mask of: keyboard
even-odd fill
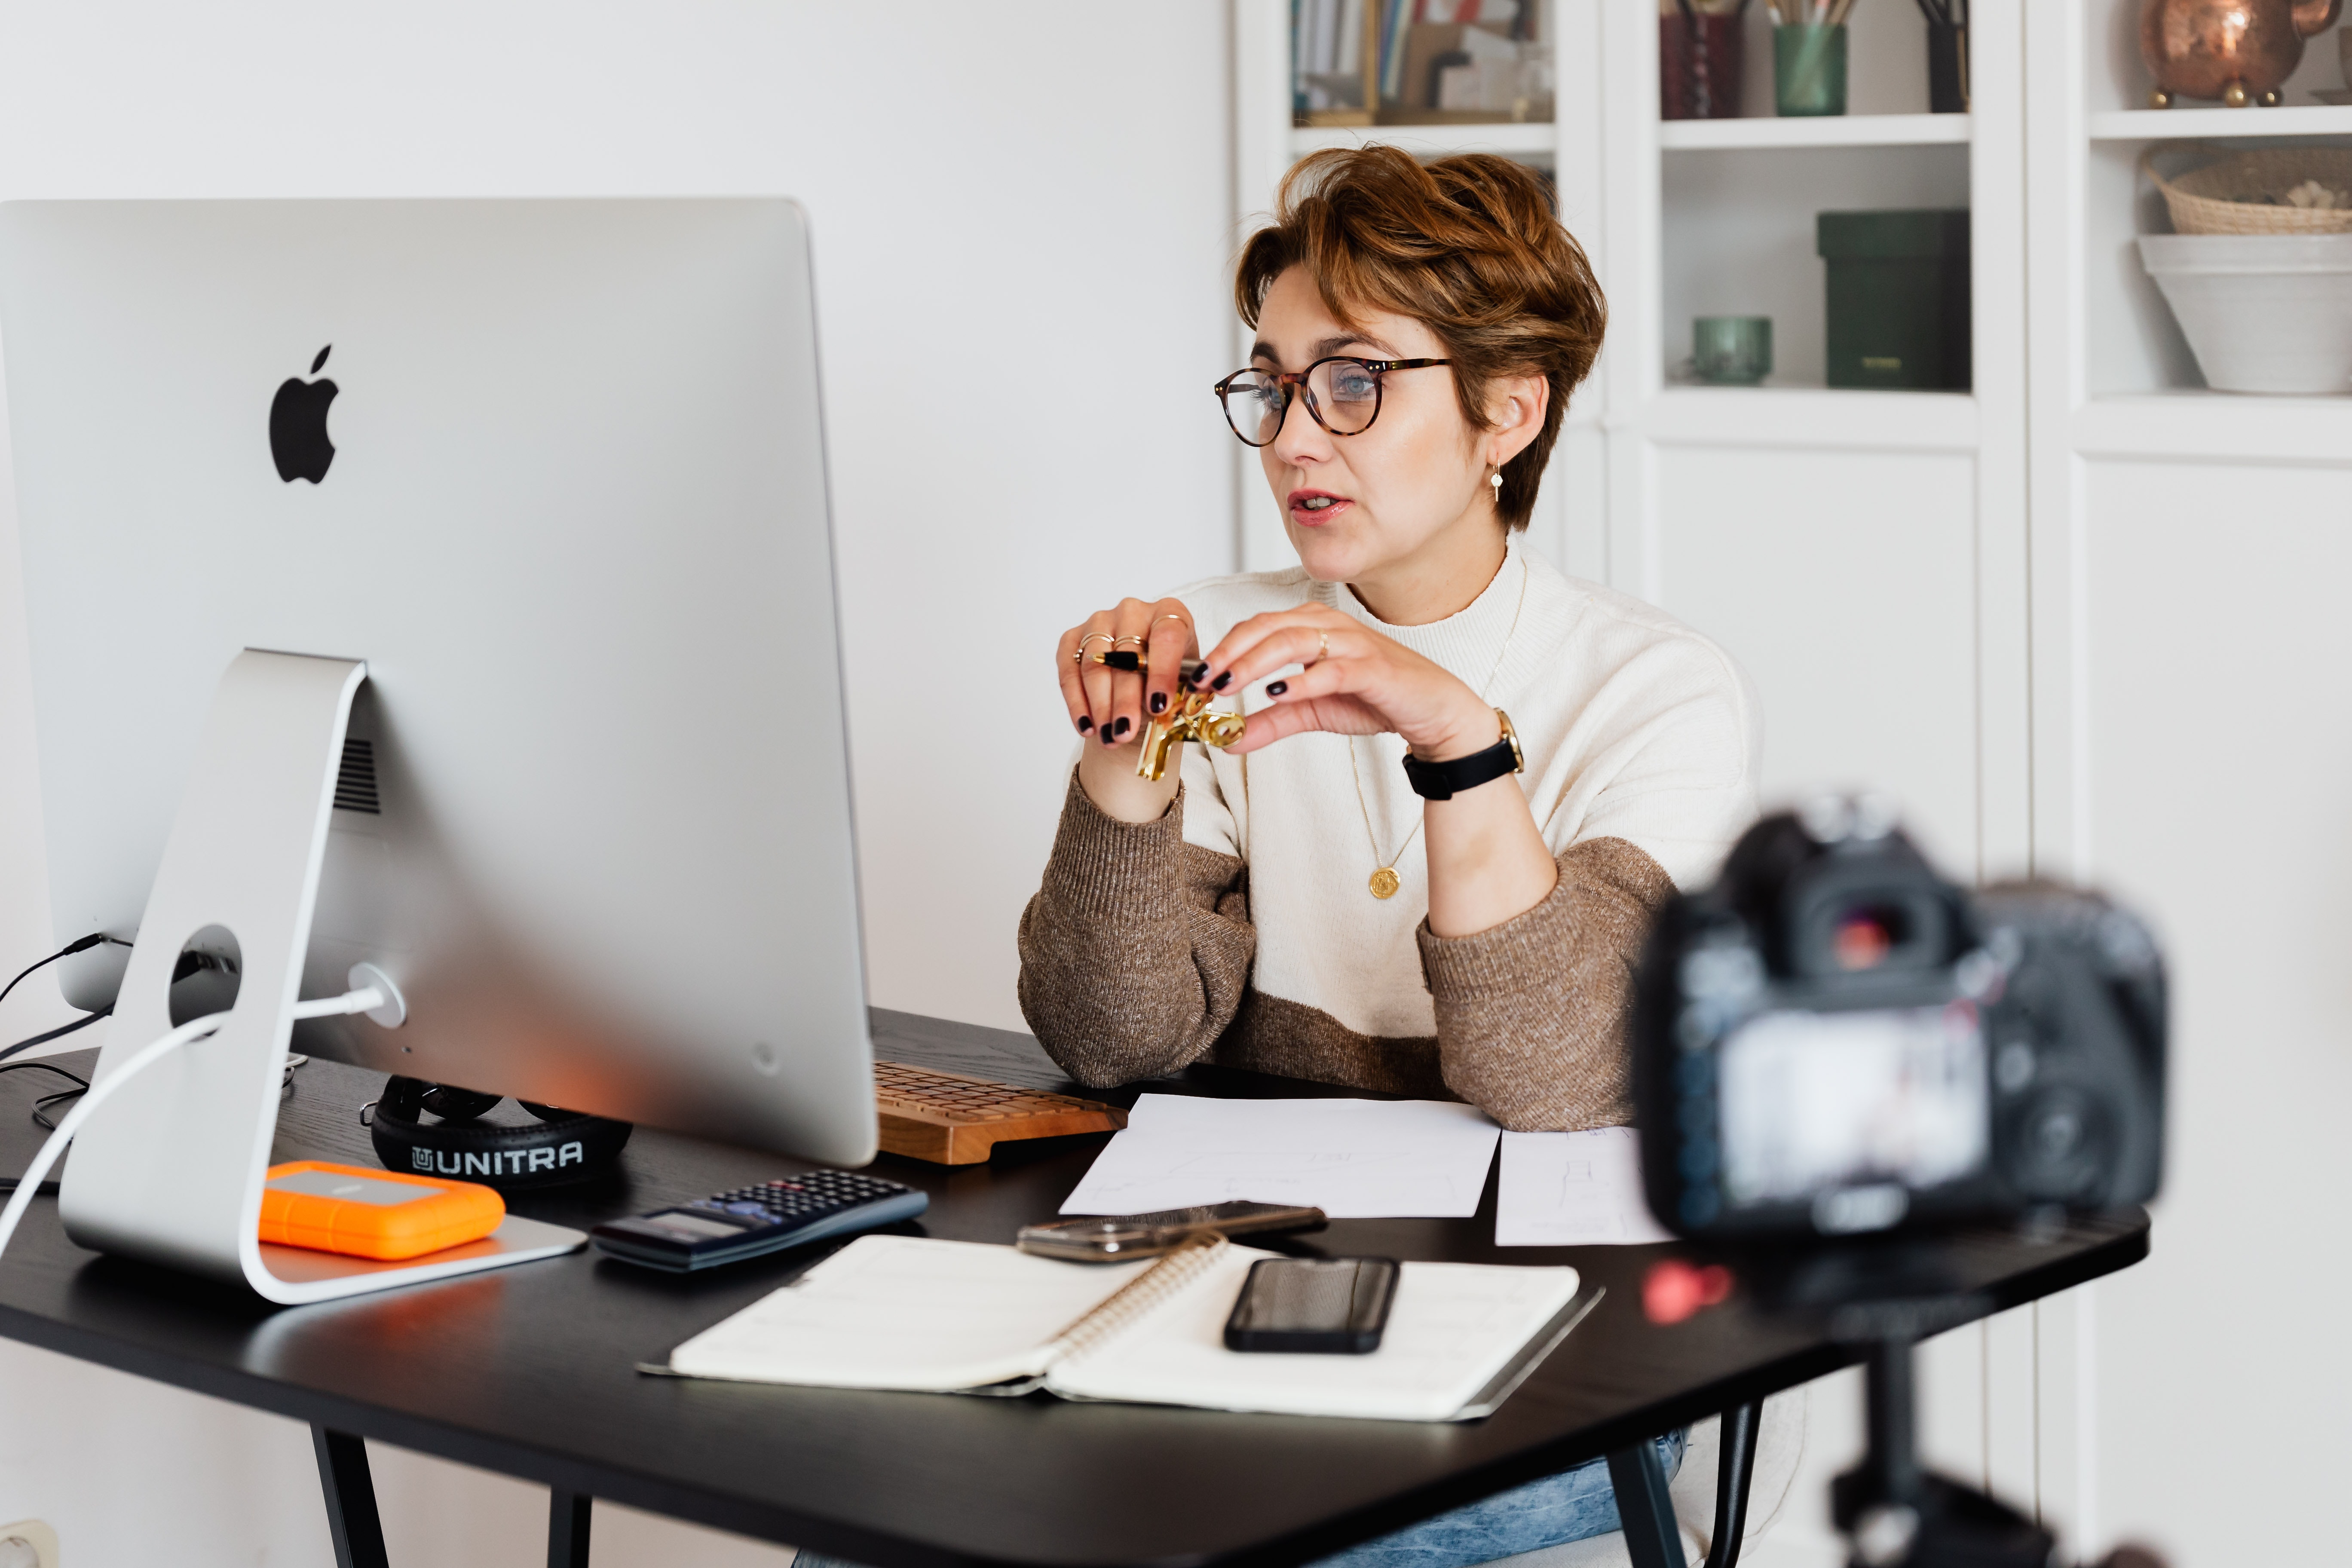
[[[719,1193],[692,1203],[594,1226],[590,1238],[600,1250],[626,1261],[682,1273],[734,1262],[828,1237],[913,1217],[928,1207],[928,1194],[899,1184],[855,1173],[818,1170]]]
[[[905,1064],[877,1061],[874,1068],[882,1150],[935,1163],[960,1164],[985,1162],[996,1142],[1118,1130],[1126,1125],[1127,1112],[1105,1103]]]

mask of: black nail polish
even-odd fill
[[[1150,694],[1150,711],[1156,715],[1166,710],[1168,703],[1167,693],[1156,691]]]
[[[1232,679],[1232,672],[1229,670],[1217,676],[1212,683],[1213,689],[1223,690]]]
[[[1131,729],[1131,721],[1127,716],[1121,716],[1116,721],[1114,728],[1114,734],[1123,738]]]
[[[1266,689],[1266,694],[1270,697],[1277,697],[1281,695],[1286,690],[1287,683],[1283,680],[1277,680],[1269,684]]]
[[[1104,724],[1098,732],[1101,742],[1108,747],[1116,744],[1115,725]]]
[[[1081,716],[1076,721],[1077,731],[1083,735],[1092,731],[1094,723],[1090,716]]]

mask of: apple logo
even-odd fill
[[[291,376],[278,386],[269,413],[268,432],[273,458],[281,479],[289,483],[299,478],[316,485],[322,480],[336,453],[327,430],[328,410],[339,389],[332,380],[306,381]],[[326,362],[332,344],[320,349],[310,370],[314,376]]]

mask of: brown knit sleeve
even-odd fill
[[[1019,1001],[1029,1026],[1052,1058],[1081,1084],[1106,1087],[1174,1071],[1203,1057],[1239,1009],[1254,959],[1256,934],[1247,917],[1244,863],[1239,858],[1184,842],[1181,788],[1163,816],[1148,824],[1125,824],[1100,812],[1074,774],[1042,887],[1025,910],[1019,927]]]
[[[1578,842],[1558,856],[1558,884],[1541,903],[1497,927],[1460,938],[1439,938],[1423,922],[1418,933],[1424,973],[1433,998],[1443,1075],[1449,1088],[1512,1131],[1577,1130],[1631,1122],[1630,1060],[1624,1033],[1632,998],[1632,975],[1655,910],[1673,890],[1673,881],[1650,856],[1622,838],[1604,837]]]

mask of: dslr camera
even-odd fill
[[[1663,1225],[1688,1238],[1730,1243],[1863,1233],[2050,1211],[2109,1209],[2147,1201],[2158,1188],[2161,1167],[2167,986],[2158,949],[2142,921],[2095,895],[2046,883],[2003,884],[1972,895],[1934,873],[1877,797],[1831,797],[1759,822],[1737,843],[1713,889],[1670,900],[1656,920],[1636,977],[1633,1029],[1633,1081],[1647,1202]]]

